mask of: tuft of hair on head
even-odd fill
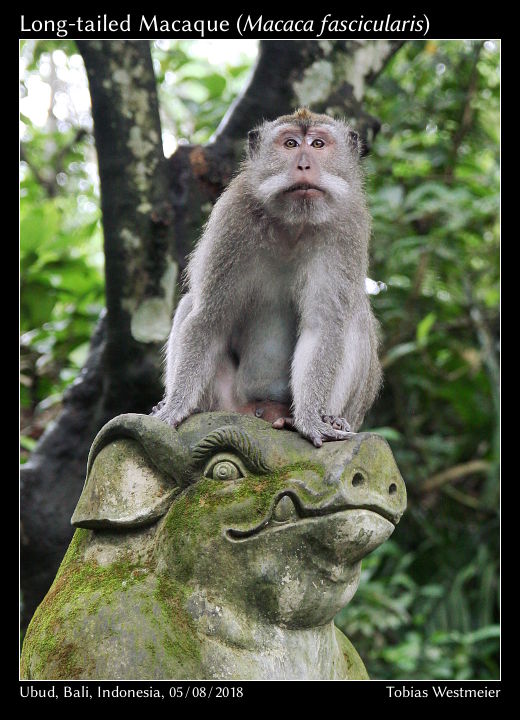
[[[291,115],[284,115],[276,119],[276,124],[294,123],[299,126],[306,133],[311,126],[319,124],[334,124],[336,121],[330,116],[323,114],[315,113],[306,107],[297,108]]]
[[[305,122],[307,122],[311,121],[313,117],[313,113],[306,107],[301,107],[303,108],[298,108],[294,113],[295,117]]]
[[[307,132],[310,127],[315,121],[315,116],[308,108],[304,107],[296,110],[296,112],[294,113],[297,124],[301,127],[304,132]]]
[[[306,107],[301,107],[296,110],[289,118],[301,127],[304,132],[306,132],[315,120],[315,115]]]

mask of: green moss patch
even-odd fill
[[[110,604],[113,594],[123,591],[147,577],[147,569],[130,559],[118,561],[102,567],[95,561],[83,561],[83,550],[90,530],[78,529],[75,534],[50,590],[36,611],[28,627],[22,650],[21,676],[28,679],[35,678],[56,679],[77,678],[85,675],[93,662],[85,655],[85,648],[76,648],[72,639],[71,629],[76,618],[97,612],[100,606]]]
[[[162,643],[164,649],[168,656],[181,666],[200,659],[200,643],[196,631],[194,621],[185,608],[185,603],[188,593],[186,587],[177,581],[164,575],[157,577],[157,584],[154,597],[167,621],[169,633],[163,636]]]

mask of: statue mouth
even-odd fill
[[[383,518],[395,527],[399,518],[379,507],[369,503],[358,505],[339,504],[332,506],[312,508],[305,507],[295,493],[286,491],[279,494],[272,506],[269,515],[254,527],[246,529],[230,528],[226,531],[227,539],[234,541],[243,541],[257,536],[261,533],[271,532],[307,521],[314,521],[348,511],[362,510],[369,511]]]

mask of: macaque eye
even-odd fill
[[[298,144],[296,140],[292,138],[290,138],[285,141],[284,146],[290,148],[294,148],[298,146]]]
[[[314,147],[319,148],[324,147],[325,144],[323,140],[316,138],[311,144],[311,146]]]
[[[245,469],[237,458],[230,459],[230,457],[221,455],[213,458],[207,466],[204,472],[204,476],[216,480],[225,482],[228,481],[240,479],[246,475]]]

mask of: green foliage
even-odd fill
[[[78,56],[72,43],[57,42],[22,43],[22,57],[25,67],[21,80],[22,126],[20,201],[21,345],[21,401],[23,422],[22,448],[29,451],[42,428],[38,426],[38,417],[45,423],[53,416],[52,407],[60,402],[64,390],[74,379],[83,365],[94,326],[104,305],[102,236],[96,176],[93,172],[95,157],[92,139],[71,105],[65,114],[62,96],[68,86],[70,75],[78,72]],[[51,110],[43,125],[38,117],[39,107],[33,103],[34,119],[25,114],[23,100],[36,82],[40,92],[47,85]],[[42,81],[51,76],[51,85]]]
[[[357,647],[373,678],[498,678],[498,467],[499,159],[499,52],[495,44],[466,41],[406,42],[367,93],[364,107],[382,121],[382,129],[366,162],[368,195],[374,220],[370,276],[387,284],[389,290],[371,299],[381,325],[385,387],[365,424],[389,440],[409,491],[409,508],[390,541],[365,560],[359,592],[336,621]],[[60,92],[71,95],[71,86],[81,88],[81,66],[72,41],[23,43],[22,98],[36,77],[55,89],[48,102],[57,112],[39,125],[22,110],[21,253],[23,455],[34,447],[34,419],[45,414],[78,372],[103,301],[101,234],[90,118],[72,106],[66,115]],[[206,46],[197,41],[157,41],[152,48],[159,89],[164,137],[172,151],[178,141],[207,142],[243,85],[251,64],[251,56],[237,56],[233,62],[203,56]],[[456,472],[435,490],[423,492],[424,481],[453,467]],[[468,463],[477,460],[486,470],[464,472]]]
[[[159,95],[163,130],[173,133],[176,138],[196,144],[207,142],[229,108],[229,106],[243,86],[246,78],[251,69],[251,56],[242,51],[234,60],[224,58],[216,60],[203,54],[199,41],[156,41],[152,46],[155,70],[159,85]],[[249,43],[246,49],[250,52]]]

